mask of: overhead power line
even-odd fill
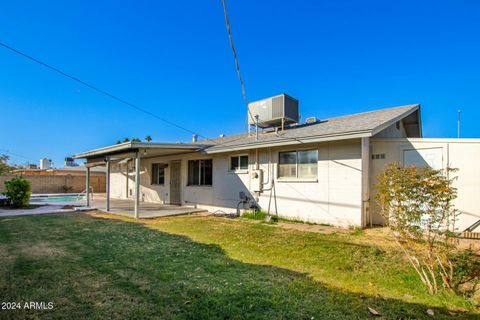
[[[0,148],[0,153],[4,153],[10,156],[12,156],[16,158],[21,158],[33,163],[35,162],[31,159],[22,155],[12,152],[7,149]]]
[[[226,27],[230,45],[233,55],[235,62],[235,66],[240,84],[243,98],[248,111],[248,113],[252,121],[255,123],[255,120],[251,113],[249,108],[248,105],[249,102],[247,97],[244,83],[243,78],[241,74],[238,59],[231,32],[231,28],[228,14],[227,9],[226,0],[221,0],[222,2],[224,12],[225,20]]]
[[[203,138],[208,141],[212,141],[214,140],[203,135],[199,134],[194,131],[184,127],[164,118],[160,117],[153,113],[123,99],[106,91],[88,83],[80,79],[65,72],[58,68],[44,62],[27,54],[4,43],[0,41],[0,46],[1,46],[19,55],[45,67],[59,74],[83,85],[99,93],[115,100],[136,110],[151,116],[163,122],[180,129]],[[216,143],[216,146],[225,145],[223,144],[230,143],[242,139],[242,137],[236,139],[230,140],[226,142],[220,143]],[[30,161],[32,160],[24,157],[22,157]],[[15,155],[13,153],[9,152],[11,155]],[[17,155],[21,157],[23,156]]]
[[[1,46],[36,63],[41,65],[61,75],[66,77],[87,87],[99,93],[115,100],[123,104],[143,113],[153,117],[163,122],[182,130],[199,136],[208,139],[208,138],[193,131],[187,128],[173,122],[157,115],[139,106],[129,102],[124,99],[117,96],[89,83],[67,73],[63,71],[58,68],[44,62],[27,54],[4,43],[0,41],[0,46]]]

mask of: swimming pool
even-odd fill
[[[46,195],[32,195],[30,198],[30,203],[33,204],[67,204],[83,202],[85,199],[85,194],[48,194]]]

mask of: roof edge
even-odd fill
[[[400,120],[408,116],[418,110],[419,112],[419,117],[420,135],[422,135],[421,129],[420,114],[420,104],[414,104],[412,108],[411,109],[406,111],[398,116],[390,120],[385,122],[377,127],[372,129],[372,136],[376,135],[377,134],[390,126]]]
[[[180,143],[163,143],[133,142],[127,142],[119,144],[112,145],[76,154],[72,157],[75,159],[88,158],[92,157],[96,157],[104,155],[109,155],[117,153],[122,153],[126,151],[130,151],[140,149],[183,149],[200,150],[211,145],[194,144]]]
[[[343,140],[353,139],[365,137],[372,137],[371,130],[366,130],[362,131],[358,131],[345,134],[313,136],[298,138],[285,138],[280,140],[261,142],[250,143],[232,146],[220,147],[217,148],[213,146],[204,150],[206,154],[212,154],[246,150],[253,149],[261,148],[274,147],[286,145],[295,145],[307,143],[326,142],[330,141]]]

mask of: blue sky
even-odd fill
[[[233,34],[249,99],[254,100],[285,92],[299,99],[302,116],[329,117],[412,103],[421,103],[425,137],[457,137],[457,109],[462,109],[462,137],[480,137],[477,123],[480,116],[479,78],[480,69],[480,3],[475,1],[265,1],[230,0],[228,4]],[[205,136],[236,133],[245,130],[246,109],[243,102],[226,33],[221,2],[214,1],[0,1],[0,40],[35,57]],[[155,141],[189,141],[191,135],[118,103],[0,47],[0,153],[10,152],[13,162],[37,161],[42,157],[51,157],[58,167],[65,156],[114,143],[119,139],[151,135]]]

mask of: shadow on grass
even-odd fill
[[[29,317],[62,318],[146,318],[179,319],[356,319],[371,318],[367,308],[372,307],[388,319],[429,318],[426,306],[391,299],[387,300],[333,289],[313,280],[305,274],[270,266],[243,263],[229,258],[219,246],[196,243],[186,237],[166,233],[148,228],[141,224],[94,218],[84,215],[35,216],[0,219],[0,253],[3,262],[0,266],[0,295],[4,301],[51,301],[55,304],[52,310],[26,310],[0,311],[0,317],[11,318]],[[436,308],[434,318],[452,318],[447,309]],[[456,318],[476,318],[477,315],[458,314]]]

